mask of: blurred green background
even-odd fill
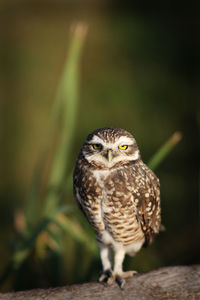
[[[200,115],[198,111],[199,79],[198,53],[200,49],[198,28],[199,22],[198,8],[191,3],[184,7],[183,3],[179,6],[175,1],[148,3],[97,0],[93,1],[42,0],[32,1],[9,0],[0,2],[0,52],[1,62],[0,75],[1,123],[0,238],[0,290],[4,291],[53,286],[96,280],[101,269],[101,265],[93,233],[76,206],[72,191],[72,170],[81,145],[88,133],[99,127],[121,127],[131,132],[136,137],[143,159],[146,163],[176,130],[182,132],[182,139],[155,170],[161,182],[162,218],[167,231],[160,234],[152,246],[143,250],[134,258],[126,258],[124,266],[127,270],[133,268],[142,272],[166,265],[189,264],[199,263],[200,250],[198,185],[199,167],[198,155]],[[87,25],[77,29],[72,25],[80,21]]]

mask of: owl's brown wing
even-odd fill
[[[87,219],[94,229],[96,233],[98,233],[104,231],[105,227],[102,216],[101,211],[101,189],[97,182],[95,177],[93,176],[89,170],[83,170],[80,166],[76,166],[74,173],[74,194],[78,205],[81,210]]]
[[[141,186],[138,193],[137,197],[138,201],[135,202],[137,219],[140,224],[145,236],[145,242],[143,246],[145,247],[152,243],[154,239],[155,234],[159,232],[161,220],[160,209],[160,185],[159,180],[153,172],[144,165],[144,169],[143,169],[145,176],[145,188]]]

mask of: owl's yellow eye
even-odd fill
[[[94,144],[92,145],[93,149],[97,150],[101,150],[102,149],[102,145],[100,144]]]
[[[128,147],[128,145],[122,145],[118,147],[122,150],[126,150]]]

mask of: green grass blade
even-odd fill
[[[29,192],[27,196],[25,210],[25,215],[27,223],[28,228],[26,229],[31,228],[31,227],[36,225],[38,221],[40,216],[39,211],[40,190],[41,183],[44,166],[45,159],[43,154],[36,167],[34,174],[29,190]]]
[[[167,156],[176,145],[181,139],[182,138],[182,134],[179,132],[175,132],[167,141],[164,145],[161,146],[161,147],[149,161],[148,164],[147,164],[150,169],[155,170]]]
[[[55,155],[52,165],[48,186],[49,186],[49,192],[46,199],[46,207],[45,214],[50,215],[55,208],[58,202],[59,197],[57,192],[62,188],[68,165],[69,156],[72,144],[75,128],[76,119],[78,102],[79,88],[79,64],[82,47],[85,39],[87,29],[85,25],[79,24],[74,27],[73,35],[66,63],[56,98],[57,107],[55,109],[55,116],[54,123],[56,127],[55,119],[59,123],[58,116],[62,117],[61,118],[61,122],[60,139]]]
[[[63,215],[62,218],[52,218],[52,222],[58,226],[61,229],[65,231],[71,235],[76,241],[81,243],[82,244],[94,255],[98,254],[97,253],[97,247],[95,239],[93,239],[81,228],[80,224],[75,221],[70,219]]]

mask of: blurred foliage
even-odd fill
[[[25,216],[22,211],[17,211],[15,215],[15,228],[19,231],[20,235],[19,239],[16,243],[13,256],[11,260],[0,279],[1,285],[14,270],[18,270],[28,257],[34,248],[38,258],[42,259],[46,259],[46,251],[48,248],[52,251],[61,251],[62,247],[62,232],[65,231],[71,235],[76,242],[83,243],[94,256],[96,253],[96,244],[84,230],[76,220],[71,220],[63,214],[69,212],[71,207],[70,205],[61,206],[61,199],[66,189],[66,184],[68,176],[66,170],[68,165],[71,146],[73,141],[74,129],[76,122],[76,110],[78,98],[79,82],[79,72],[78,68],[80,55],[82,46],[87,30],[85,24],[77,24],[72,26],[73,36],[68,53],[68,56],[58,90],[52,112],[52,120],[50,126],[51,132],[49,140],[52,147],[52,141],[57,141],[56,149],[51,163],[50,174],[43,192],[44,204],[43,212],[38,210],[38,203],[41,199],[40,188],[40,181],[42,177],[43,169],[40,163],[26,200],[26,205]],[[59,139],[54,137],[59,130]],[[42,165],[46,165],[43,160]]]
[[[199,87],[193,69],[194,65],[190,58],[195,44],[195,36],[190,34],[194,18],[184,20],[189,8],[179,16],[151,8],[146,9],[127,3],[127,7],[121,6],[120,2],[98,1],[93,5],[88,1],[78,7],[70,1],[42,1],[25,3],[18,1],[1,3],[1,44],[0,52],[3,59],[0,81],[3,87],[0,91],[2,102],[2,120],[5,130],[2,136],[2,163],[0,217],[0,236],[1,240],[0,277],[2,290],[53,286],[96,279],[101,266],[93,231],[77,208],[72,193],[72,171],[79,148],[88,132],[99,127],[109,126],[125,128],[135,135],[145,162],[155,153],[148,164],[157,173],[161,183],[163,222],[167,229],[152,246],[139,252],[134,259],[127,257],[125,261],[125,268],[143,271],[169,264],[199,263],[198,196],[198,159],[197,155],[198,135],[198,118],[196,100]],[[82,24],[71,26],[75,19],[84,19],[90,27],[86,40],[87,27]],[[179,131],[168,138],[177,128],[184,136],[179,146],[169,153],[181,137]],[[80,58],[83,45],[84,51],[80,69]],[[68,54],[65,62],[66,50]]]

